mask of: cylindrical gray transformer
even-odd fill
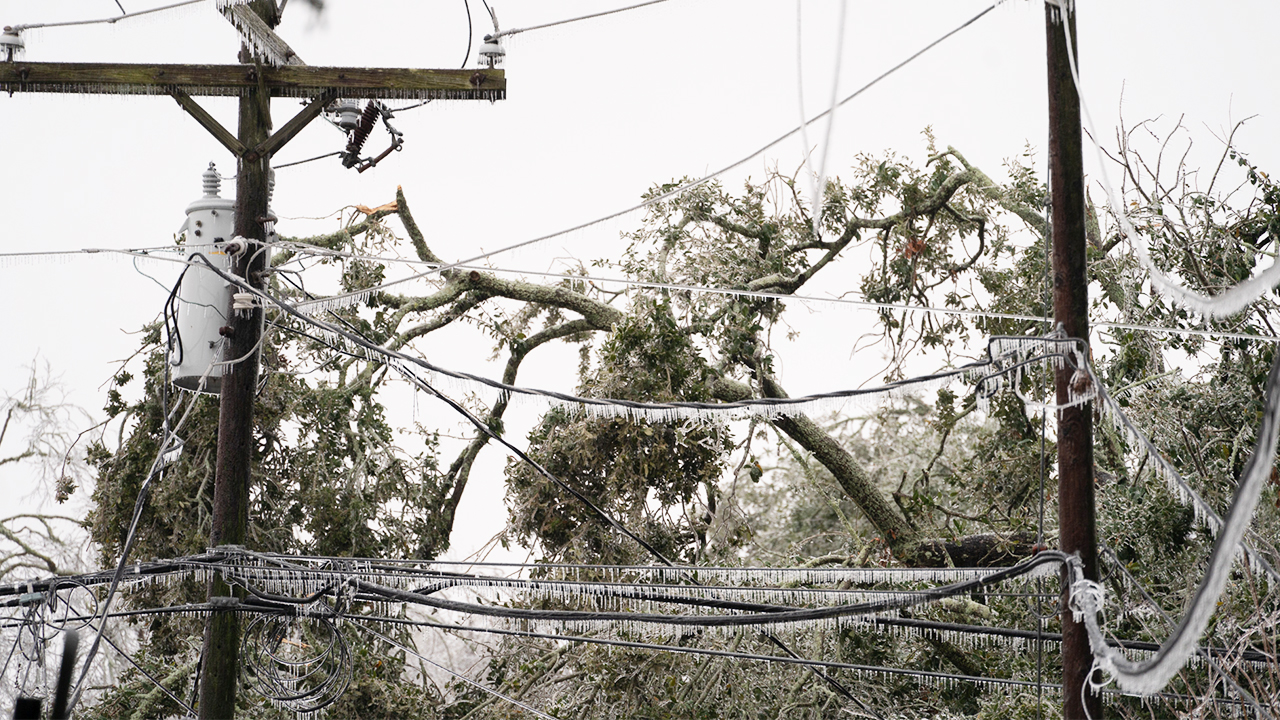
[[[234,230],[234,200],[219,197],[220,179],[213,163],[203,175],[204,196],[189,205],[185,224],[186,244],[192,246],[188,258],[197,260],[184,271],[176,303],[176,332],[170,352],[173,384],[184,389],[211,394],[219,394],[223,368],[213,364],[222,360],[221,328],[230,324],[229,317],[233,288],[228,282],[207,268],[194,255],[200,253],[222,271],[231,273],[231,258],[223,248],[215,247],[231,243]]]

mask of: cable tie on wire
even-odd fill
[[[1078,623],[1083,622],[1086,613],[1090,615],[1095,615],[1101,611],[1105,596],[1105,591],[1099,583],[1085,578],[1072,583],[1070,590],[1070,607],[1074,621]]]

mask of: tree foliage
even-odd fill
[[[779,298],[837,277],[881,308],[872,347],[883,353],[885,379],[978,354],[985,335],[1043,333],[1045,325],[996,315],[1048,315],[1044,187],[1025,155],[1009,162],[1000,183],[926,133],[927,159],[858,156],[845,178],[830,182],[815,213],[801,199],[802,178],[775,173],[734,193],[713,182],[667,198],[675,183],[659,185],[624,257],[604,261],[637,280],[668,286],[610,293],[586,281],[535,282],[451,269],[423,296],[376,290],[364,305],[336,312],[340,323],[388,348],[404,351],[443,328],[466,322],[493,336],[505,383],[518,383],[521,364],[538,348],[558,340],[580,345],[580,395],[650,401],[717,400],[786,396],[776,369],[774,333],[784,333],[787,303]],[[551,409],[528,435],[529,455],[671,559],[691,564],[1000,565],[1027,556],[1036,542],[1055,545],[1053,425],[1007,393],[980,411],[969,388],[953,388],[823,418],[785,417],[768,423],[638,422]],[[384,416],[387,369],[284,329],[269,332],[257,409],[250,542],[255,549],[343,556],[435,557],[445,550],[476,459],[491,437],[478,431],[446,466],[436,436],[395,432]],[[1108,212],[1092,208],[1089,255],[1094,321],[1111,322],[1093,338],[1093,360],[1108,389],[1209,501],[1222,509],[1250,449],[1272,345],[1213,333],[1274,334],[1278,306],[1270,295],[1231,321],[1204,321],[1153,293]],[[513,640],[489,645],[486,683],[564,717],[830,717],[852,706],[805,669]],[[1247,277],[1275,250],[1280,190],[1228,140],[1221,165],[1203,189],[1183,164],[1166,177],[1135,148],[1146,125],[1121,133],[1117,167],[1124,173],[1123,197],[1162,266],[1195,287],[1213,292]],[[1099,521],[1107,547],[1176,617],[1212,541],[1124,438],[1100,424],[1096,439]],[[182,402],[164,390],[162,337],[154,327],[146,337],[139,400],[114,395],[108,412],[128,419],[120,447],[95,446],[94,534],[108,562],[115,554],[169,413]],[[652,562],[645,552],[528,466],[514,461],[507,466],[507,539],[550,561],[619,564]],[[199,398],[183,428],[183,458],[165,471],[145,509],[136,555],[164,557],[199,552],[208,534],[216,407]],[[1035,660],[1002,644],[968,647],[935,635],[888,636],[875,625],[787,638],[803,656],[973,675],[1033,677]],[[342,710],[375,716],[503,717],[515,710],[470,686],[403,683],[401,655],[361,676]],[[858,682],[860,698],[902,714],[1035,715],[1034,698],[882,678]],[[318,249],[373,255],[398,242],[386,218],[393,214],[419,261],[440,263],[400,192],[394,207],[371,212],[336,234],[303,240]],[[1262,586],[1242,581],[1224,602],[1224,616],[1205,641],[1272,652],[1277,599]],[[1033,629],[1032,602],[993,594],[919,610],[918,618],[965,623],[989,620]],[[1159,641],[1164,633],[1118,574],[1116,632]],[[381,262],[335,256],[343,291],[375,288],[386,273]],[[192,657],[180,641],[194,629],[151,623],[145,634],[156,657]],[[748,652],[776,652],[762,638],[742,634],[677,639]],[[1255,527],[1262,538],[1278,536],[1280,520],[1273,486]],[[101,718],[121,714],[140,685],[127,683],[100,707]],[[479,409],[486,427],[501,435],[507,397]],[[187,586],[153,590],[141,602],[169,602],[201,593]],[[271,291],[296,302],[307,296],[278,269]],[[1176,690],[1205,695],[1205,670],[1187,671]],[[1246,667],[1239,676],[1264,698],[1278,692]],[[903,311],[902,304],[979,311],[978,316]],[[1028,379],[1028,392],[1042,392],[1046,376],[1037,370]],[[1231,171],[1244,173],[1241,188],[1221,190]],[[1209,334],[1155,333],[1154,324]],[[714,287],[731,292],[693,293],[672,286]],[[371,645],[361,657],[382,657],[390,648]]]

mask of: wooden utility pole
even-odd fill
[[[1068,337],[1089,340],[1084,189],[1082,157],[1082,130],[1079,97],[1072,76],[1070,57],[1076,57],[1074,2],[1045,4],[1048,71],[1049,151],[1049,177],[1051,202],[1053,302],[1055,325],[1062,327]],[[1064,553],[1080,553],[1087,579],[1098,580],[1096,528],[1093,474],[1092,403],[1058,411],[1059,528],[1060,548]],[[1085,626],[1074,621],[1067,603],[1069,588],[1067,569],[1063,569],[1061,620],[1062,628],[1064,719],[1102,718],[1101,696],[1084,690],[1093,661]],[[1066,366],[1055,373],[1056,397],[1058,404],[1068,403],[1074,369]],[[1069,57],[1064,22],[1070,30],[1073,46]]]
[[[446,70],[313,67],[303,65],[273,33],[268,39],[286,50],[291,63],[274,68],[242,46],[239,65],[167,65],[0,62],[0,92],[168,94],[238,159],[234,234],[247,240],[248,247],[239,254],[232,271],[257,289],[263,287],[268,252],[262,251],[268,221],[268,181],[271,157],[338,97],[368,99],[505,99],[506,85],[503,70]],[[231,361],[222,377],[211,540],[212,547],[245,544],[253,444],[253,407],[259,368],[258,353],[264,309],[256,307],[238,312],[228,308],[224,361]],[[234,717],[239,671],[239,619],[234,610],[239,593],[216,575],[210,583],[209,600],[217,608],[207,623],[201,667],[199,714],[201,720]],[[239,132],[233,135],[191,98],[202,95],[239,95]],[[273,134],[269,101],[272,97],[311,98],[310,104]],[[267,34],[279,22],[275,0],[253,0],[248,7]]]
[[[230,311],[223,360],[236,362],[225,367],[221,382],[212,522],[210,546],[244,545],[248,523],[248,504],[253,448],[253,410],[259,367],[258,345],[262,334],[263,308]],[[208,599],[224,608],[211,614],[206,622],[199,682],[199,720],[234,718],[239,674],[240,618],[231,608],[244,597],[243,589],[230,587],[217,573],[210,580]],[[261,252],[268,212],[269,154],[241,155],[237,171],[234,235],[247,241],[245,250],[237,255],[231,271],[257,289],[263,288],[267,252]],[[268,139],[271,131],[270,97],[262,85],[247,88],[239,98],[238,142],[244,148],[255,148]],[[270,25],[275,26],[274,18],[262,12],[274,10],[274,2],[271,8],[251,7]],[[241,49],[241,63],[258,64],[246,49]]]

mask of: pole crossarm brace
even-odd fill
[[[264,157],[271,157],[323,111],[326,106],[336,98],[336,92],[330,91],[315,99],[285,125],[263,142],[251,149],[247,147],[180,88],[170,88],[170,94],[195,120],[237,157],[252,161]]]
[[[175,88],[191,96],[239,96],[260,85],[258,73],[263,73],[262,83],[273,97],[315,98],[331,92],[336,96],[369,99],[413,99],[501,100],[506,98],[505,71],[498,69],[430,69],[291,66],[258,68],[251,65],[162,65],[107,63],[46,63],[16,62],[0,64],[0,93],[31,92],[113,94],[172,94]]]
[[[170,88],[169,93],[177,102],[187,112],[216,139],[220,142],[234,155],[242,158],[248,150],[245,145],[241,143],[235,135],[229,131],[190,97],[184,90],[176,88]]]
[[[300,112],[277,131],[247,154],[242,156],[251,161],[258,158],[272,156],[308,124],[322,113],[324,108],[337,97],[336,91],[327,91],[312,101]]]

